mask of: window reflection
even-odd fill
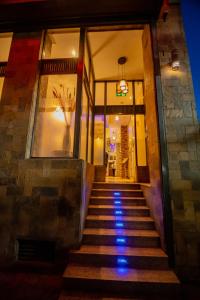
[[[94,165],[103,165],[104,163],[104,116],[102,115],[97,115],[95,116],[94,131]]]
[[[12,39],[12,33],[1,33],[0,36],[0,63],[3,62],[7,62],[8,60],[10,50]],[[0,77],[0,101],[1,99],[2,93],[4,81],[4,76]]]
[[[79,45],[79,35],[80,37],[79,29],[61,29],[57,30],[48,30],[45,37],[45,41],[43,50],[42,55],[42,59],[66,58],[74,58],[78,57]]]
[[[83,86],[82,104],[81,125],[81,129],[80,142],[80,158],[86,160],[86,155],[87,137],[87,118],[88,104],[88,100],[84,85]]]
[[[71,74],[69,75],[49,75],[41,76],[40,85],[39,98],[37,110],[36,123],[34,135],[34,140],[32,152],[32,157],[65,157],[63,156],[72,157],[73,155],[74,125],[75,117],[76,89],[77,75]]]

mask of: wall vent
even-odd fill
[[[18,260],[21,261],[35,261],[50,262],[54,262],[55,258],[55,241],[34,240],[26,239],[18,239]]]

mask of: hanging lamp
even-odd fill
[[[124,78],[125,75],[123,74],[125,73],[124,70],[124,66],[127,61],[127,58],[125,56],[118,58],[118,64],[121,69],[121,80],[119,80],[116,84],[116,95],[119,96],[126,96],[126,95],[128,92],[128,83]]]

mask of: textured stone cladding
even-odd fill
[[[18,185],[23,189],[21,194],[16,198],[15,208],[16,212],[16,229],[16,236],[21,237],[31,237],[37,239],[57,240],[57,247],[67,247],[72,246],[78,243],[80,238],[80,223],[82,179],[83,161],[79,160],[49,159],[29,159],[19,161]]]
[[[200,144],[199,125],[197,120],[190,67],[180,9],[179,5],[174,5],[170,7],[169,15],[166,22],[159,21],[157,25],[157,33],[159,52],[161,71],[161,79],[163,94],[164,108],[164,114],[166,129],[166,138],[168,153],[170,191],[173,214],[174,240],[176,267],[182,277],[193,279],[200,279]],[[171,58],[171,52],[173,48],[178,48],[181,66],[179,71],[172,71],[169,65]]]
[[[2,259],[14,257],[15,253],[16,221],[15,215],[16,213],[17,195],[22,194],[24,188],[17,185],[17,180],[19,168],[19,160],[25,158],[26,147],[31,107],[34,88],[38,72],[38,61],[40,49],[41,37],[41,32],[34,32],[29,34],[23,33],[18,33],[13,35],[7,67],[0,105],[0,184],[0,233],[0,256]]]

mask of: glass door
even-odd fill
[[[134,115],[123,115],[119,114],[115,115],[106,115],[106,126],[105,135],[106,133],[105,142],[105,155],[106,173],[107,177],[119,179],[129,179],[132,181],[136,181],[136,154],[135,147],[136,149],[135,140],[135,136]]]

